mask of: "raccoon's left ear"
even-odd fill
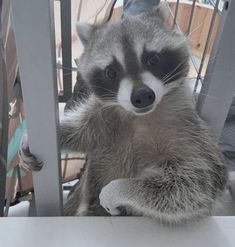
[[[168,8],[167,3],[163,2],[162,2],[157,5],[155,5],[152,9],[141,14],[140,17],[142,18],[143,16],[147,18],[148,19],[152,20],[156,18],[159,20],[159,19],[163,22],[165,23],[167,20],[170,14],[170,12]]]
[[[170,15],[170,11],[168,7],[167,8],[167,3],[163,2],[161,3],[156,7],[153,10],[154,13],[155,11],[155,15],[161,18],[163,22],[166,22],[168,18]]]
[[[78,36],[82,43],[84,47],[88,44],[92,34],[94,27],[88,24],[84,23],[78,23],[80,22],[76,23],[76,31]]]
[[[167,21],[167,20],[170,15],[170,11],[168,7],[166,2],[163,2],[159,4],[157,10],[158,14],[162,19],[164,22]]]

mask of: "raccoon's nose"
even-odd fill
[[[138,89],[133,91],[131,97],[131,103],[137,108],[143,108],[148,106],[152,104],[155,100],[155,93],[148,87],[142,87]]]

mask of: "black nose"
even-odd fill
[[[131,103],[137,108],[143,108],[148,106],[152,104],[155,100],[155,93],[148,87],[142,87],[133,91],[131,97]]]

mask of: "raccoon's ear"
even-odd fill
[[[170,16],[170,12],[166,2],[161,2],[158,6],[154,7],[153,12],[155,12],[155,15],[161,18],[163,22],[166,22],[169,16]]]
[[[76,23],[76,31],[78,36],[82,43],[84,47],[88,44],[92,34],[94,27],[88,24],[84,23],[78,23],[80,22]]]
[[[163,2],[160,3],[154,6],[151,10],[144,12],[138,16],[142,19],[150,20],[161,20],[165,24],[170,14],[170,12],[167,6],[167,3]]]
[[[158,12],[163,21],[167,21],[167,20],[170,15],[170,11],[168,7],[166,2],[163,2],[159,4],[158,8]]]

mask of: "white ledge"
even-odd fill
[[[235,247],[235,217],[212,217],[199,223],[195,223],[182,227],[175,227],[171,228],[160,225],[155,221],[147,218],[129,217],[39,217],[35,218],[0,218],[0,232],[1,246],[14,247],[60,247],[64,246],[73,247],[143,247],[151,246],[166,247],[205,247]]]

